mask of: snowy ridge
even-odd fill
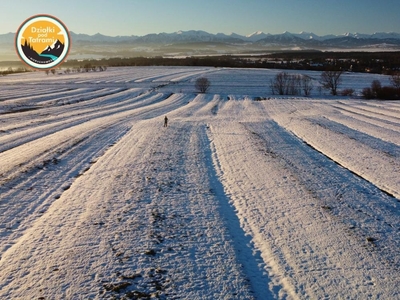
[[[396,101],[368,101],[319,94],[316,88],[309,98],[269,95],[268,82],[281,70],[174,67],[131,67],[127,68],[108,68],[106,72],[76,73],[50,76],[37,72],[4,76],[0,99],[0,299],[109,299],[157,298],[162,299],[348,299],[370,298],[395,299],[400,297],[399,280],[400,178],[400,103]],[[369,74],[343,74],[345,83],[358,91],[375,79],[387,84],[388,76]],[[197,94],[194,89],[195,79],[205,75],[213,83],[207,94]],[[165,114],[169,117],[168,127],[162,127]],[[319,72],[305,72],[312,78],[318,78]],[[268,100],[254,101],[259,95]]]

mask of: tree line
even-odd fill
[[[332,52],[310,51],[297,51],[281,52],[277,52],[263,55],[228,55],[178,58],[162,57],[156,57],[106,58],[98,60],[69,60],[62,65],[68,67],[79,67],[84,69],[84,65],[117,67],[118,66],[190,66],[223,67],[258,68],[307,70],[324,71],[331,68],[357,72],[368,72],[380,74],[390,74],[400,71],[400,52]]]
[[[276,52],[263,55],[229,55],[194,57],[175,58],[167,57],[137,57],[121,58],[121,57],[97,59],[88,59],[82,60],[70,59],[62,64],[62,68],[68,68],[73,72],[77,72],[100,71],[107,67],[130,66],[194,66],[217,67],[260,68],[291,70],[305,70],[324,71],[330,69],[338,69],[355,72],[366,72],[390,75],[400,71],[400,52],[333,52],[311,51],[276,51]],[[26,69],[21,62],[18,67],[13,69],[12,72],[19,72]],[[0,66],[9,64],[14,62],[0,62]],[[11,72],[6,70],[1,73],[5,76]]]
[[[314,87],[311,79],[309,76],[301,74],[290,74],[286,72],[279,72],[270,82],[271,94],[286,95],[300,95],[309,96]],[[370,87],[366,87],[362,90],[361,94],[363,98],[368,99],[391,100],[400,100],[400,72],[398,73],[393,73],[389,78],[391,85],[389,86],[382,86],[380,80],[373,80]],[[343,96],[353,96],[355,90],[351,89],[344,89],[339,92],[338,88],[342,82],[342,78],[343,70],[328,70],[322,72],[319,79],[320,87],[329,91],[331,95],[335,96],[339,94]]]

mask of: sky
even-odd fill
[[[241,0],[73,0],[65,1],[43,0],[1,0],[0,19],[0,34],[11,32],[15,33],[20,25],[28,18],[37,14],[50,14],[61,20],[70,31],[92,35],[98,33],[111,36],[125,36],[136,35],[141,36],[151,33],[170,33],[182,30],[202,30],[214,34],[219,33],[248,35],[257,31],[274,34],[282,33],[286,31],[294,33],[304,32],[312,32],[318,35],[353,33],[396,32],[400,33],[400,23],[399,19],[400,5],[400,0]]]

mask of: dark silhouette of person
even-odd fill
[[[168,125],[168,120],[167,116],[165,116],[164,121],[164,127],[167,127]]]

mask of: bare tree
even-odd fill
[[[288,74],[285,72],[280,72],[282,73],[278,73],[275,77],[274,80],[271,80],[270,85],[271,90],[272,94],[284,95],[286,92],[287,86]]]
[[[398,74],[393,74],[389,79],[391,83],[395,88],[400,89],[400,73],[396,73]]]
[[[378,96],[380,93],[382,89],[382,86],[380,81],[378,80],[373,80],[371,84],[371,90],[374,98],[378,98]]]
[[[320,83],[324,89],[330,90],[330,93],[335,96],[337,95],[337,89],[342,80],[341,77],[343,71],[341,70],[337,71],[326,71],[322,72],[321,77]]]
[[[313,88],[312,78],[306,75],[302,75],[302,89],[304,93],[305,96],[309,96],[310,95]]]
[[[270,81],[270,86],[272,94],[287,95],[300,95],[303,90],[305,96],[309,96],[311,91],[313,87],[311,77],[304,75],[293,74],[289,74],[285,72],[280,73],[276,74],[275,78]]]
[[[294,75],[289,75],[287,90],[286,94],[289,95],[299,95],[301,92],[301,75],[293,74]]]
[[[196,90],[197,90],[201,93],[206,93],[209,88],[211,84],[209,80],[208,79],[204,77],[201,77],[196,80],[195,85]]]

